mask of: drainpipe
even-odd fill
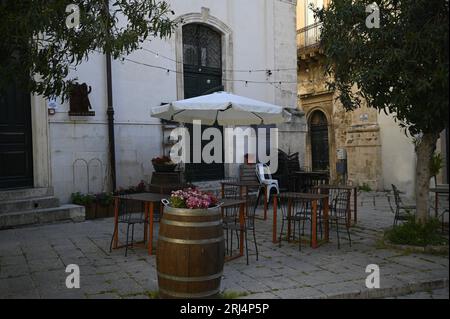
[[[107,87],[108,105],[107,111],[108,125],[109,149],[109,155],[111,171],[111,178],[112,190],[115,191],[117,187],[116,176],[116,167],[115,144],[115,138],[114,117],[114,113],[112,87],[112,75],[111,60],[111,56],[108,52],[106,55]]]
[[[111,68],[112,60],[110,52],[106,52],[106,65],[107,87],[107,101],[108,105],[107,110],[108,128],[109,148],[109,159],[111,170],[111,181],[112,191],[115,191],[117,189],[116,168],[115,138],[114,117],[113,97],[112,88],[112,66]],[[109,18],[109,0],[105,0],[106,12]]]

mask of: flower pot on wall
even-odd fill
[[[220,291],[221,278],[223,273],[225,247],[221,212],[219,208],[209,209],[185,209],[166,206],[160,225],[157,255],[158,284],[161,298],[178,298],[182,299],[211,298],[217,297]]]

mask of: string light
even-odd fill
[[[274,72],[297,71],[299,69],[295,68],[279,68],[275,69],[271,68],[264,68],[266,69],[260,68],[262,69],[223,69],[223,72],[249,73],[265,73],[269,76],[273,75],[273,71]],[[184,64],[184,62],[172,58],[159,53],[159,52],[143,47],[141,47],[140,50],[153,54],[156,58],[162,58],[168,60],[177,64]]]
[[[235,79],[229,79],[223,78],[222,81],[227,82],[242,82],[247,88],[249,83],[256,84],[268,84],[281,91],[280,92],[297,96],[297,92],[288,91],[276,86],[275,84],[279,84],[280,86],[283,84],[297,84],[297,81],[257,81],[253,80]],[[142,62],[134,60],[129,58],[124,57],[120,59],[123,62],[128,62],[139,65],[147,67],[152,68],[163,70],[169,75],[171,73],[184,75],[184,73],[179,71],[164,67],[147,63]],[[93,50],[100,54],[104,54],[98,50]]]
[[[275,72],[294,71],[298,71],[298,68],[278,68],[276,69],[223,69],[223,73],[229,72],[240,73],[246,73],[250,74],[257,73],[262,73],[262,72],[266,73],[266,82],[259,82],[255,81],[255,83],[268,83],[269,79]],[[141,50],[151,53],[156,56],[179,64],[183,64],[184,63],[161,54],[153,50],[146,48],[141,48]],[[296,82],[282,82],[285,83],[308,84],[319,82],[323,82],[322,80],[318,81],[308,80],[299,80]],[[182,74],[182,72],[171,70],[171,72],[178,73]],[[305,71],[308,73],[311,71],[307,68]],[[278,83],[280,82],[273,81],[270,83]]]

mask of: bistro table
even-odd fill
[[[221,190],[222,194],[222,198],[225,198],[225,190],[226,186],[239,187],[239,194],[241,199],[246,195],[247,197],[249,190],[249,189],[253,189],[257,188],[264,187],[264,184],[260,184],[259,182],[255,181],[223,181],[225,182],[221,182],[222,188]],[[267,220],[267,213],[268,207],[267,200],[268,196],[267,191],[266,189],[264,192],[264,220]]]
[[[435,216],[438,217],[439,211],[438,213],[439,201],[439,196],[446,195],[450,194],[449,193],[449,185],[447,184],[443,185],[437,185],[436,187],[432,188],[430,188],[430,192],[435,193]]]
[[[357,224],[357,200],[358,188],[357,186],[343,185],[318,185],[320,186],[315,186],[315,188],[319,189],[322,194],[325,194],[322,191],[323,189],[328,195],[331,189],[331,191],[336,190],[346,190],[353,191],[353,212],[354,224]],[[349,226],[352,226],[350,225],[352,217],[352,215],[351,217],[352,211],[350,207],[349,206],[348,217]]]
[[[239,222],[240,226],[239,249],[239,254],[232,256],[227,257],[225,261],[230,261],[240,257],[244,256],[244,236],[245,218],[245,214],[247,201],[245,200],[226,199],[226,198],[220,200],[222,212],[222,217],[224,214],[224,209],[235,208],[239,207]]]
[[[325,223],[324,227],[325,237],[325,241],[328,242],[329,240],[329,196],[325,194],[297,193],[291,192],[286,193],[282,193],[274,197],[273,214],[273,243],[278,243],[277,236],[277,220],[278,198],[287,199],[289,203],[289,207],[288,212],[289,216],[292,213],[290,208],[293,200],[298,199],[311,202],[312,212],[312,236],[311,245],[314,250],[318,247],[317,236],[317,221],[318,201],[322,201],[323,212],[323,216]],[[290,223],[288,223],[288,239],[290,234]]]
[[[118,196],[114,196],[114,233],[113,248],[115,249],[122,248],[119,245],[118,235],[119,213],[119,205],[121,200],[126,200],[140,202],[144,203],[144,207],[145,217],[148,222],[149,227],[144,229],[144,243],[147,239],[147,230],[149,234],[148,252],[151,256],[153,253],[153,235],[154,213],[154,209],[155,203],[160,203],[162,199],[167,198],[167,195],[158,194],[152,193],[138,193],[140,194],[124,195]],[[161,210],[163,210],[163,205],[161,205]],[[162,211],[160,213],[162,216]]]

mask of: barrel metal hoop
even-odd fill
[[[187,298],[203,298],[212,296],[216,295],[220,292],[220,288],[215,290],[208,291],[200,293],[182,293],[170,291],[162,288],[159,288],[160,292],[173,297],[186,299]]]
[[[164,279],[175,281],[184,282],[200,282],[213,280],[221,278],[223,276],[223,272],[218,273],[213,275],[200,277],[182,277],[164,274],[160,272],[158,272],[158,276]]]
[[[222,214],[220,210],[214,211],[199,211],[181,210],[177,211],[173,209],[166,209],[164,213],[166,215],[180,216],[193,217],[201,217],[218,216]]]
[[[220,226],[222,225],[222,221],[204,222],[186,222],[174,221],[165,219],[161,219],[161,223],[166,225],[182,227],[193,227],[204,228],[209,227]]]
[[[219,237],[210,239],[197,240],[179,239],[169,238],[159,235],[159,240],[171,243],[179,244],[192,245],[211,244],[221,242],[224,240],[224,236]]]

